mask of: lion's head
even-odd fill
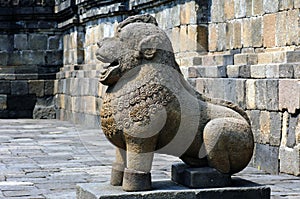
[[[149,15],[137,15],[126,19],[117,26],[117,31],[114,37],[105,38],[97,43],[99,48],[96,53],[97,59],[107,64],[101,72],[100,83],[107,85],[114,85],[120,78],[125,73],[131,69],[139,65],[149,63],[158,63],[173,67],[180,73],[180,70],[177,63],[176,63],[171,42],[165,32],[157,26],[157,23],[155,18]]]

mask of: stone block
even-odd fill
[[[48,42],[48,39],[46,35],[40,34],[30,34],[28,40],[29,45],[29,49],[34,50],[46,50],[48,45],[47,46]]]
[[[236,80],[231,78],[227,78],[223,80],[224,84],[225,92],[224,94],[225,100],[232,101],[230,102],[236,103],[237,97],[236,89],[237,83],[236,85]]]
[[[287,29],[286,18],[287,12],[278,12],[276,18],[276,46],[285,46],[286,44],[287,33]]]
[[[248,65],[243,65],[239,67],[239,77],[244,78],[250,78],[251,76],[251,67]]]
[[[263,0],[263,4],[264,12],[267,13],[274,13],[278,11],[279,7],[279,0]]]
[[[286,79],[288,80],[280,80],[279,83],[279,109],[282,110],[287,109],[289,113],[296,113],[296,110],[299,109],[300,105],[300,85],[298,80],[290,80]]]
[[[234,64],[237,65],[247,65],[247,54],[235,54],[234,57]]]
[[[14,51],[10,53],[8,59],[7,65],[15,66],[19,66],[24,64],[23,59],[23,57],[21,51]]]
[[[3,94],[10,94],[11,92],[11,85],[10,81],[2,81],[1,79],[0,84],[0,93]]]
[[[300,63],[296,63],[298,64],[293,64],[294,70],[293,68],[294,72],[294,78],[296,79],[300,79]]]
[[[62,50],[62,41],[60,36],[58,35],[54,35],[56,36],[49,36],[48,41],[48,49],[51,50]]]
[[[1,43],[0,47],[0,51],[10,51],[8,50],[12,49],[11,43],[8,35],[4,34],[1,34],[0,37],[0,43]]]
[[[286,10],[294,8],[293,7],[293,0],[279,0],[279,10]]]
[[[237,65],[228,65],[227,68],[227,76],[230,78],[238,78],[239,76],[239,66]]]
[[[246,109],[245,97],[246,93],[245,95],[246,85],[246,80],[241,79],[237,79],[235,80],[236,82],[236,102],[239,106],[240,107],[244,109]]]
[[[196,11],[195,13],[196,6],[194,1],[189,1],[191,2],[186,2],[186,3],[180,6],[180,24],[196,24],[197,18]]]
[[[279,67],[279,77],[282,78],[293,78],[294,76],[294,69],[293,64],[280,64]]]
[[[188,28],[188,41],[189,51],[194,51],[207,52],[208,44],[208,32],[207,27],[203,26],[193,25],[189,25]],[[219,42],[225,43],[225,38],[221,41]],[[222,37],[225,37],[225,32],[224,32],[224,36]],[[220,29],[222,27],[219,27],[219,31]],[[225,46],[225,44],[221,44],[224,46]],[[224,31],[225,31],[225,27],[224,27]],[[223,25],[225,26],[225,24]],[[221,37],[220,39],[222,39]]]
[[[4,110],[7,109],[7,95],[0,94],[0,110]]]
[[[32,114],[32,110],[33,110],[36,103],[36,96],[34,95],[8,95],[7,98],[7,109],[17,111],[27,110],[31,111],[31,116]]]
[[[252,131],[254,136],[254,139],[255,143],[259,142],[260,138],[260,111],[258,110],[251,110],[248,115],[250,119]]]
[[[194,168],[191,167],[183,163],[177,163],[179,164],[174,164],[173,163],[171,172],[172,180],[173,181],[182,185],[186,186],[190,188],[206,188],[219,187],[223,187],[230,186],[231,184],[231,176],[228,174],[223,174],[217,171],[216,169],[208,167]]]
[[[246,19],[243,19],[242,27],[243,29],[242,34],[243,32],[243,38],[242,36],[243,42],[243,47],[251,47],[252,45],[252,21],[248,18],[244,18]]]
[[[28,48],[28,39],[27,34],[14,34],[14,49],[19,50],[27,50]]]
[[[258,58],[258,64],[268,64],[272,63],[273,60],[272,53],[259,53],[257,54]]]
[[[234,34],[233,32],[234,36],[233,37],[234,48],[241,48],[242,46],[242,39],[241,41],[242,36],[241,31],[242,33],[241,24],[241,20],[236,20],[233,24],[234,32],[233,30]]]
[[[217,51],[224,51],[226,48],[226,24],[224,23],[219,23],[217,28],[218,30],[218,36],[217,47]]]
[[[300,8],[300,0],[294,0],[294,8]]]
[[[254,16],[261,15],[264,13],[263,4],[264,6],[264,0],[252,0],[252,4],[253,8],[252,9],[252,13]]]
[[[290,148],[294,148],[296,144],[296,129],[298,121],[300,117],[298,116],[290,115],[289,119],[288,130],[286,146]]]
[[[170,12],[171,16],[170,18],[172,27],[180,26],[180,5],[177,5],[172,7]]]
[[[246,99],[247,109],[251,110],[252,109],[256,109],[256,101],[255,103],[256,97],[256,80],[250,79],[249,78],[246,82]]]
[[[252,43],[253,47],[261,47],[263,43],[262,44],[263,40],[263,38],[262,34],[263,36],[262,29],[263,31],[262,21],[262,17],[256,17],[252,19],[252,25],[251,23],[252,31]]]
[[[255,86],[256,84],[255,94],[256,100],[255,98],[256,107],[261,110],[265,110],[266,108],[267,101],[266,100],[266,88],[267,90],[266,81],[268,80],[257,80]]]
[[[121,187],[114,187],[107,183],[91,183],[79,184],[77,185],[76,196],[77,199],[96,199],[94,198],[103,199],[145,199],[170,198],[174,199],[191,198],[191,199],[202,198],[218,199],[219,198],[236,198],[234,197],[246,198],[269,199],[271,190],[267,187],[241,179],[234,179],[234,183],[235,185],[229,188],[226,187],[222,188],[200,189],[187,189],[186,187],[177,184],[168,180],[157,180],[152,183],[153,189],[152,191],[132,192],[124,192]]]
[[[266,65],[251,65],[251,77],[254,78],[265,78],[266,76]]]
[[[287,23],[287,44],[290,45],[295,45],[299,44],[299,28],[300,30],[298,23],[299,13],[299,9],[294,9],[292,10],[288,10],[287,13],[287,19],[286,17]]]
[[[14,95],[27,95],[29,91],[28,88],[28,82],[26,81],[19,80],[21,81],[12,81],[11,84],[11,94]]]
[[[270,112],[270,133],[271,131],[270,140],[270,144],[271,146],[275,146],[279,147],[280,145],[281,140],[282,118],[282,113],[278,112]]]
[[[275,42],[276,26],[276,14],[266,14],[268,15],[264,15],[263,20],[263,35],[264,47],[270,48],[275,46]]]
[[[279,107],[279,93],[278,86],[279,82],[278,80],[268,79],[266,82],[266,109],[270,111],[278,111]]]
[[[255,154],[256,154],[254,158],[254,165],[258,168],[267,172],[271,174],[278,174],[279,172],[279,160],[278,162],[279,156],[279,148],[277,147],[267,145],[263,144],[258,144],[258,142],[255,146]]]
[[[46,59],[44,51],[39,51],[25,50],[27,51],[23,51],[22,53],[23,61],[22,59],[24,65],[25,64],[40,65],[44,65],[45,63],[45,59]]]
[[[300,149],[299,145],[293,149],[285,147],[280,147],[279,157],[280,159],[280,172],[281,172],[294,175],[300,175]]]
[[[234,0],[225,0],[224,3],[224,15],[225,19],[230,20],[228,19],[233,19],[235,15],[235,11]]]
[[[209,24],[209,41],[208,45],[209,43],[208,49],[209,47],[209,51],[215,51],[217,50],[218,38],[218,31],[217,27],[218,28],[217,24]]]
[[[226,23],[226,48],[229,49],[233,49],[234,47],[234,42],[233,44],[234,40],[233,35],[234,27],[232,22],[230,21]]]
[[[45,96],[44,95],[44,80],[29,80],[28,82],[29,94],[34,94],[39,97]]]
[[[6,66],[8,62],[9,54],[6,52],[0,52],[0,57],[1,63],[0,61],[1,66]]]
[[[246,0],[235,0],[234,2],[235,18],[242,18],[246,16]]]
[[[183,25],[181,26],[180,27],[180,52],[183,52],[188,51],[189,47],[188,34],[187,36],[188,31],[188,27],[187,25]]]
[[[287,63],[289,63],[300,62],[300,51],[289,51],[287,52],[286,53],[286,59]]]
[[[62,65],[63,63],[63,55],[62,51],[47,51],[45,56],[44,57],[46,66],[47,65]]]
[[[224,22],[224,0],[212,0],[211,5],[211,21],[214,22]]]
[[[45,80],[44,83],[44,91],[45,95],[52,95],[56,94],[54,91],[54,81],[52,80]]]
[[[248,1],[249,0],[245,0],[246,14],[247,17],[252,17],[253,16],[252,12],[253,8],[253,4],[252,0]]]
[[[270,113],[267,111],[261,111],[260,116],[260,140],[257,141],[257,143],[264,144],[269,144],[270,140],[271,129],[270,128],[271,123],[270,118]]]
[[[286,61],[286,52],[273,52],[272,55],[272,63],[285,63]]]

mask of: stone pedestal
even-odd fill
[[[194,168],[191,167],[183,163],[179,163],[177,164],[173,164],[172,167],[172,181],[188,187],[191,188],[210,188],[223,187],[227,187],[231,185],[231,176],[228,174],[223,174],[217,171],[216,169],[208,167]]]
[[[169,198],[176,199],[189,198],[198,199],[202,198],[217,199],[223,198],[224,199],[233,199],[237,198],[250,199],[270,199],[270,188],[248,181],[238,178],[233,178],[232,182],[230,187],[217,188],[189,189],[185,186],[179,185],[169,180],[157,180],[152,183],[153,190],[149,191],[133,192],[124,192],[120,186],[116,187],[115,186],[111,186],[108,182],[104,183],[86,183],[77,185],[77,199],[144,199],[150,199]]]

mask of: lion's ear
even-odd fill
[[[141,40],[138,46],[138,49],[146,59],[152,59],[154,56],[158,48],[162,43],[162,41],[159,36],[160,35],[151,35]]]

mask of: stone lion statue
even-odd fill
[[[156,19],[149,15],[139,15],[128,18],[119,24],[114,37],[104,39],[98,42],[99,47],[96,53],[97,59],[105,64],[101,73],[100,82],[108,87],[101,108],[101,124],[104,134],[111,143],[116,146],[116,160],[112,168],[111,185],[120,186],[126,191],[151,190],[151,169],[154,152],[169,154],[181,158],[183,162],[194,167],[211,167],[225,174],[233,174],[240,171],[246,167],[252,156],[254,143],[249,120],[244,111],[233,104],[225,101],[206,98],[192,88],[184,78],[175,59],[171,43],[165,32],[157,26]]]

